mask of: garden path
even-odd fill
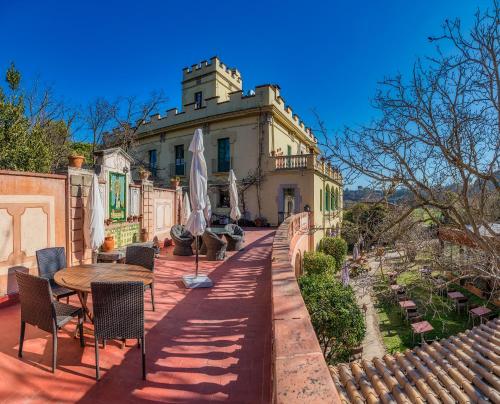
[[[373,285],[376,273],[379,267],[379,264],[375,257],[369,257],[368,262],[370,269],[368,273],[352,279],[351,284],[355,292],[358,304],[361,308],[365,304],[367,309],[365,318],[366,326],[366,334],[363,343],[363,359],[371,360],[376,357],[382,358],[386,351],[380,331],[377,311],[374,306]]]

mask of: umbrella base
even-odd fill
[[[212,281],[208,276],[204,275],[187,275],[183,276],[183,282],[186,288],[209,288],[213,286],[213,282]]]

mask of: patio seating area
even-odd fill
[[[219,401],[257,403],[270,401],[271,389],[271,254],[274,229],[245,229],[245,249],[241,251],[227,251],[225,261],[210,261],[200,256],[200,271],[210,276],[215,285],[208,289],[186,289],[182,283],[182,276],[194,273],[194,257],[173,255],[174,246],[163,249],[154,264],[154,288],[144,293],[146,380],[141,379],[141,349],[137,349],[137,339],[129,339],[123,347],[121,340],[108,340],[99,350],[100,382],[95,381],[96,374],[93,326],[87,319],[84,325],[84,347],[80,347],[80,340],[74,337],[79,317],[70,320],[58,333],[57,368],[52,375],[52,340],[51,333],[26,324],[22,358],[18,358],[20,325],[20,304],[0,308],[0,319],[3,331],[0,341],[0,369],[2,376],[0,387],[0,403],[55,401],[60,403],[79,402],[182,402]],[[69,298],[70,305],[81,307],[78,297],[72,293]],[[151,296],[155,297],[153,312]],[[93,310],[90,296],[88,306]]]

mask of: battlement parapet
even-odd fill
[[[226,65],[216,56],[214,56],[208,61],[202,61],[189,67],[185,67],[183,70],[183,81],[191,80],[210,73],[217,72],[222,75],[228,79],[237,83],[241,83],[242,79],[241,74],[236,68],[231,68]]]
[[[221,102],[220,97],[216,96],[205,99],[205,104],[201,107],[197,107],[196,103],[191,103],[184,106],[184,110],[180,111],[176,108],[169,109],[163,117],[159,114],[154,114],[150,116],[149,120],[143,122],[137,132],[139,136],[154,132],[160,129],[183,124],[190,121],[204,119],[219,115],[237,112],[246,110],[272,106],[281,113],[294,128],[294,132],[313,143],[318,143],[310,128],[305,126],[304,122],[300,120],[299,116],[295,114],[290,106],[286,105],[285,100],[281,97],[279,86],[272,84],[266,84],[257,87],[252,91],[245,94],[240,90],[229,93],[229,99]]]

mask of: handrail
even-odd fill
[[[303,300],[290,259],[296,253],[295,248],[297,240],[304,236],[309,237],[310,217],[306,211],[289,217],[278,227],[275,234],[272,251],[272,341],[273,351],[272,355],[273,375],[273,403],[340,403],[340,399],[310,320],[309,314]]]

